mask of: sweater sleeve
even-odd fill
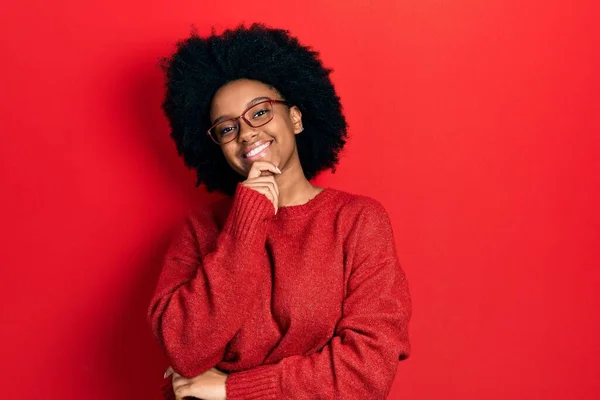
[[[231,373],[226,380],[227,400],[290,399],[348,399],[386,399],[396,374],[398,361],[407,358],[411,352],[408,334],[408,324],[412,311],[411,301],[407,281],[397,258],[392,230],[388,215],[380,203],[371,200],[358,219],[351,235],[354,249],[351,264],[351,273],[347,282],[347,291],[343,304],[342,317],[336,327],[333,338],[320,351],[307,355],[295,355],[284,358],[276,364],[262,365],[252,369]]]
[[[193,214],[187,217],[183,228],[172,240],[164,258],[162,269],[155,291],[148,308],[147,319],[153,334],[158,341],[175,371],[187,378],[196,376],[213,367],[223,358],[227,343],[231,340],[242,325],[247,309],[257,297],[257,268],[264,253],[268,220],[274,213],[274,207],[264,195],[239,184],[236,189],[230,210],[221,232],[209,215]]]

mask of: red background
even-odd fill
[[[385,205],[393,220],[399,254],[410,281],[414,304],[411,359],[400,363],[390,399],[593,399],[600,397],[599,295],[600,275],[600,159],[600,101],[598,8],[595,1],[398,1],[290,2],[214,1],[36,1],[4,2],[0,11],[0,124],[0,168],[2,180],[1,327],[2,398],[91,399],[158,399],[165,363],[144,319],[166,246],[188,210],[206,197],[177,155],[160,108],[164,86],[157,59],[172,52],[175,40],[187,36],[193,23],[201,34],[255,20],[286,29],[320,51],[342,98],[352,134],[337,174],[322,174],[317,183],[375,197]]]

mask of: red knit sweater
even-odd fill
[[[189,379],[213,367],[229,373],[226,383],[227,400],[250,399],[385,399],[395,377],[398,361],[408,357],[410,350],[407,328],[411,313],[411,302],[405,275],[398,262],[390,220],[382,204],[370,198],[326,188],[306,204],[283,207],[274,216],[274,207],[264,195],[239,184],[233,197],[218,204],[214,210],[190,213],[183,228],[173,240],[165,257],[162,271],[148,311],[148,322],[176,372]]]

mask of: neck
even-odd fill
[[[279,190],[279,207],[298,205],[306,203],[322,190],[322,189],[311,184],[306,178],[299,162],[291,165],[282,170],[282,174],[276,176],[276,180]]]

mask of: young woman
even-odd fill
[[[205,399],[385,399],[396,373],[397,362],[409,356],[408,324],[411,313],[411,302],[405,275],[398,262],[390,220],[382,204],[371,198],[313,185],[310,180],[321,171],[335,167],[346,137],[346,125],[339,99],[317,53],[284,31],[255,24],[202,38],[195,34],[178,44],[176,52],[165,60],[167,91],[163,107],[172,128],[171,135],[187,166],[197,171],[197,182],[229,196],[208,209],[192,212],[169,247],[147,317],[152,330],[171,364],[166,373],[171,396]]]

